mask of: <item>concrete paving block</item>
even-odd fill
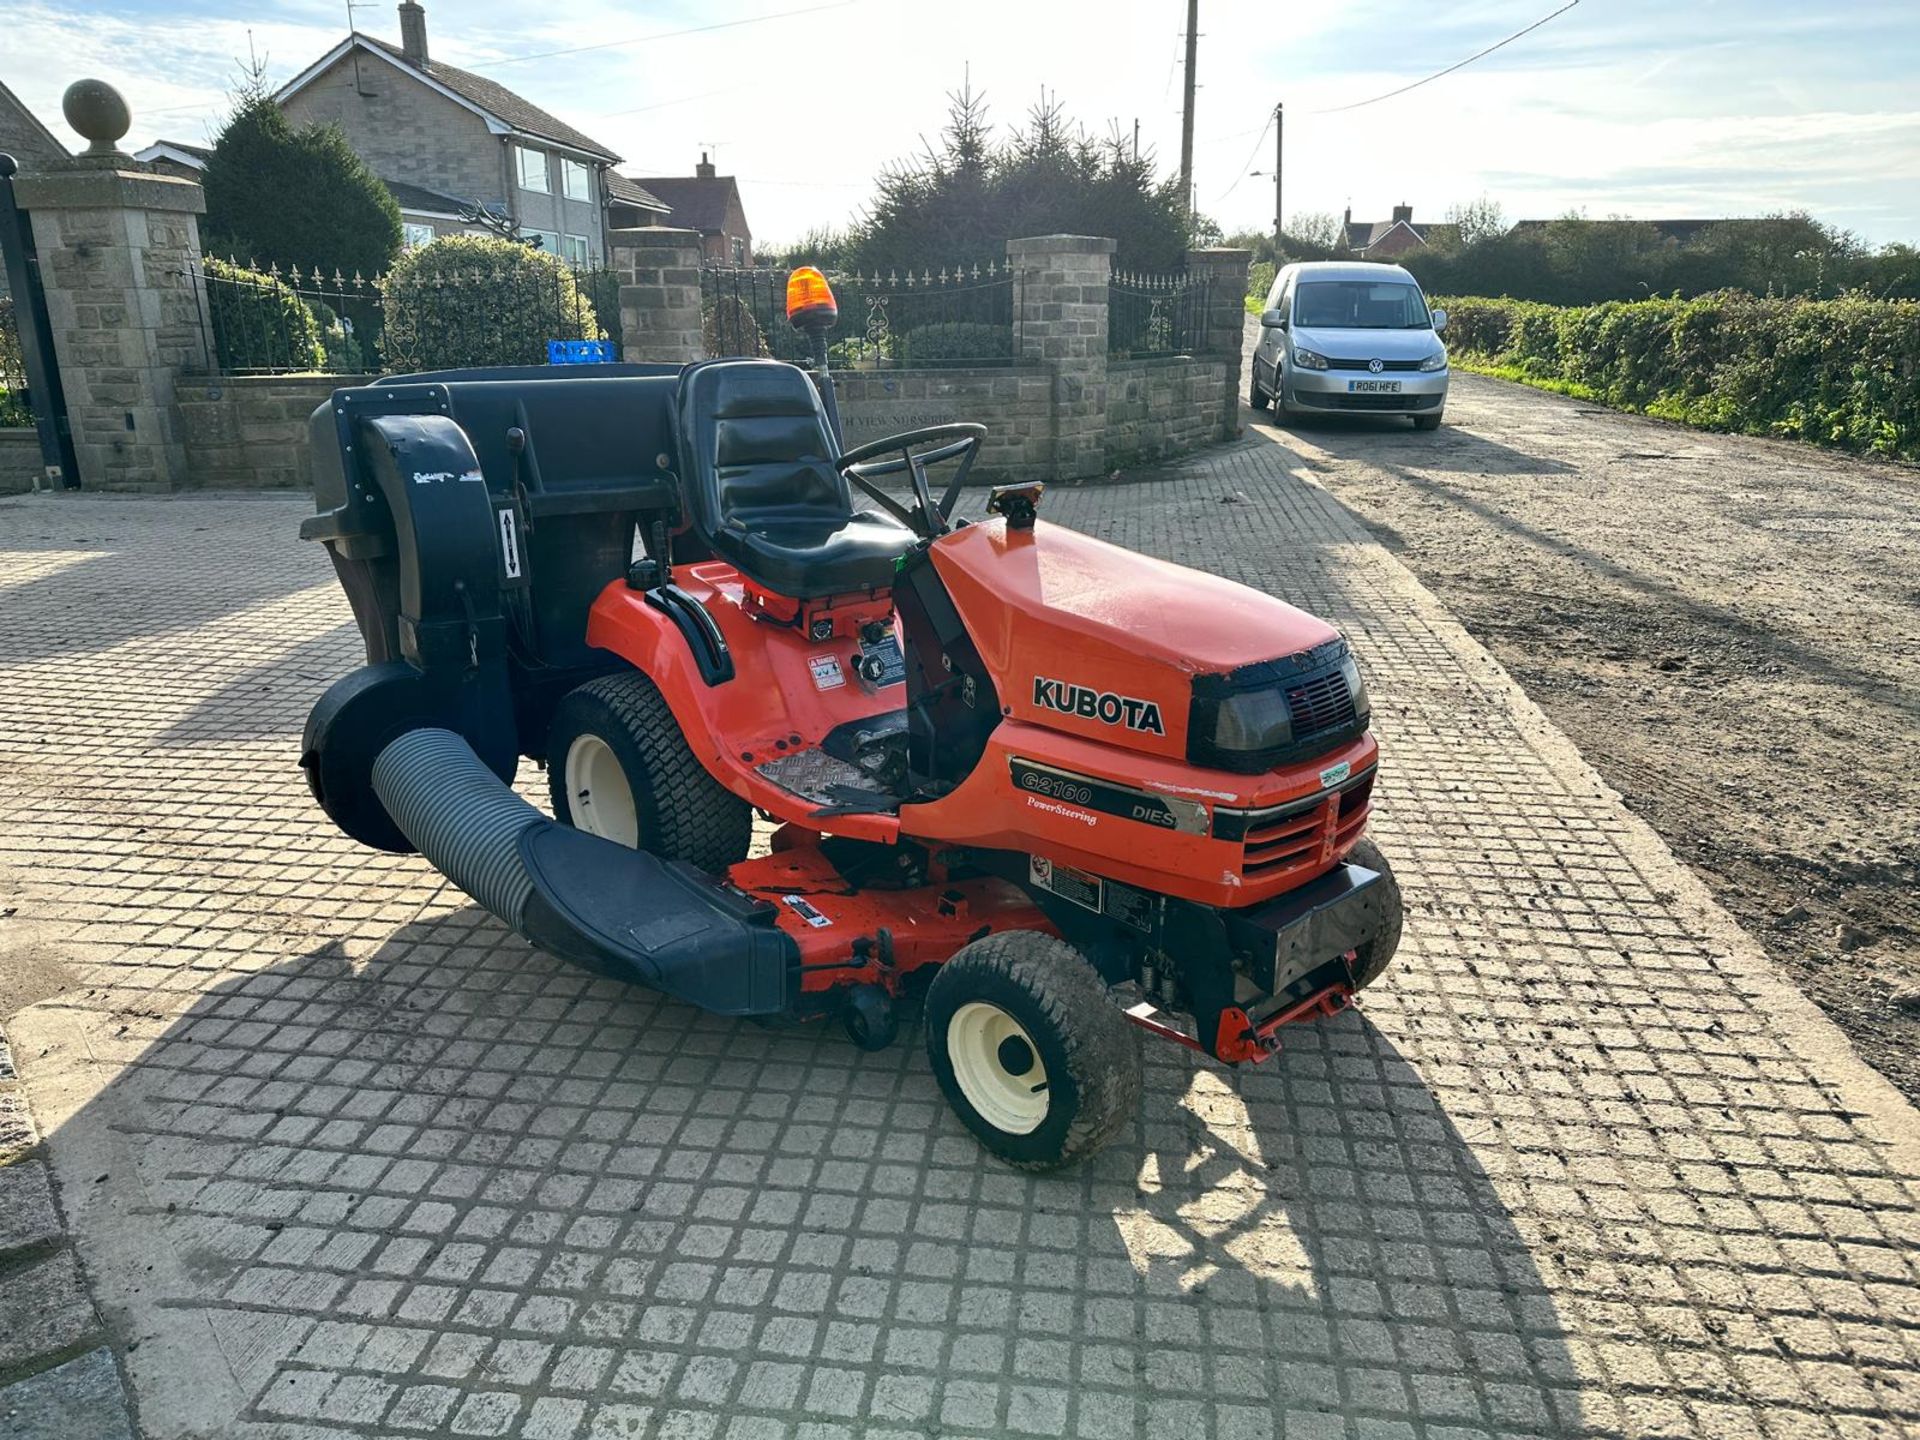
[[[62,1232],[62,1224],[52,1192],[48,1171],[42,1161],[31,1159],[0,1167],[0,1254],[57,1240]]]
[[[101,1348],[0,1389],[0,1431],[10,1440],[135,1440],[119,1375],[111,1351]]]
[[[0,1283],[0,1373],[15,1370],[78,1345],[97,1329],[97,1319],[72,1251],[60,1250],[8,1275]]]

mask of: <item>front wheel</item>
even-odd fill
[[[1443,419],[1443,412],[1435,412],[1431,414],[1421,414],[1413,417],[1414,428],[1421,431],[1431,431],[1436,430],[1441,426]]]
[[[1010,931],[973,941],[941,966],[928,991],[925,1008],[926,1043],[933,1072],[955,1113],[988,1151],[1018,1168],[1049,1171],[1095,1152],[1131,1121],[1139,1105],[1142,1069],[1133,1030],[1095,970],[1076,949],[1062,940],[1030,931]]]
[[[1269,394],[1261,385],[1258,379],[1257,361],[1249,364],[1249,406],[1257,412],[1266,410],[1271,401]]]
[[[1362,838],[1352,848],[1347,857],[1348,861],[1380,874],[1385,891],[1386,924],[1378,935],[1358,949],[1353,967],[1353,980],[1356,993],[1374,982],[1387,968],[1397,951],[1403,929],[1403,902],[1401,892],[1391,866],[1377,844],[1369,838]]]

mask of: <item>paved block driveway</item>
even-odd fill
[[[532,952],[417,861],[357,851],[324,824],[294,770],[298,728],[314,695],[357,660],[357,642],[321,554],[292,540],[301,505],[276,499],[28,499],[0,504],[0,842],[10,954],[29,948],[45,999],[8,1026],[86,1267],[151,1435],[507,1434],[732,1436],[1459,1437],[1480,1434],[1898,1435],[1920,1427],[1917,1120],[1854,1059],[1435,603],[1270,441],[1251,440],[1156,483],[1051,492],[1049,517],[1274,591],[1336,620],[1363,652],[1387,758],[1379,828],[1414,906],[1401,963],[1358,1013],[1292,1033],[1278,1062],[1238,1074],[1154,1045],[1139,1128],[1078,1174],[1033,1180],[987,1161],[939,1102],[918,1038],[867,1056],[826,1028],[777,1033],[708,1018]]]

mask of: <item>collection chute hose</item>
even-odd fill
[[[422,728],[407,732],[385,746],[372,767],[372,787],[392,820],[420,854],[471,897],[517,931],[533,886],[520,856],[519,837],[530,826],[547,818],[540,811],[517,795],[482,762],[464,738],[446,729]]]

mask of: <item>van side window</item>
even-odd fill
[[[1272,309],[1278,306],[1283,287],[1288,281],[1288,277],[1276,275],[1266,300],[1265,309]]]
[[[1270,302],[1270,308],[1276,308],[1281,310],[1283,314],[1290,314],[1294,288],[1294,276],[1289,276],[1277,297]]]

